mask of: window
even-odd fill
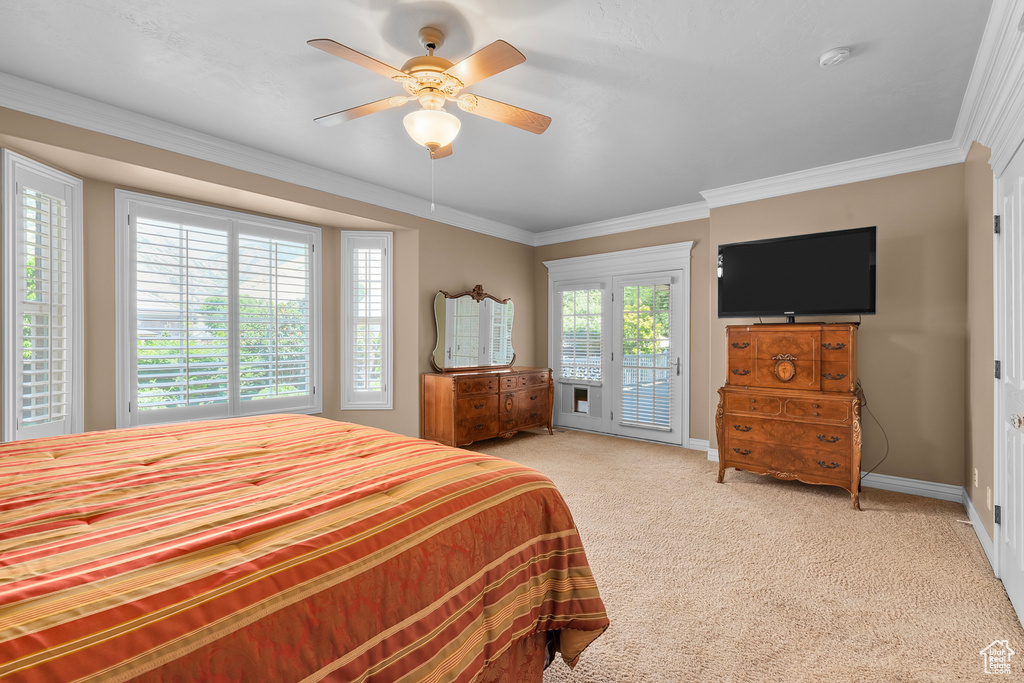
[[[343,388],[342,409],[391,409],[392,363],[392,299],[391,254],[392,232],[342,231],[342,296],[344,311],[342,384]]]
[[[320,233],[316,228],[126,192],[118,192],[119,243],[119,392],[118,426],[278,412],[320,412],[322,401],[316,390],[320,373]]]
[[[4,336],[3,341],[3,437],[4,441],[73,433],[83,431],[82,300],[82,181],[3,149],[3,219],[2,223]]]
[[[602,292],[600,288],[567,290],[561,292],[562,309],[561,318],[561,352],[560,377],[566,379],[600,381],[602,377]]]

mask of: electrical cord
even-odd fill
[[[890,449],[890,445],[888,437],[881,423],[869,408],[859,381],[858,384],[858,391],[862,398],[862,403],[861,408],[867,412],[879,427],[885,440],[885,451],[881,460],[873,467],[868,472],[861,475],[861,482],[868,475],[875,471],[887,457]]]

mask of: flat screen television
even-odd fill
[[[849,314],[872,314],[876,312],[876,227],[851,229],[720,245],[718,252],[718,317],[749,317],[786,316],[791,323],[795,316]]]

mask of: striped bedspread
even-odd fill
[[[0,681],[469,681],[519,639],[540,631],[553,632],[563,658],[569,663],[608,626],[606,615],[570,513],[550,480],[530,468],[497,458],[356,425],[303,416],[278,415],[102,432],[0,444]]]

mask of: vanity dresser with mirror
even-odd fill
[[[457,294],[438,291],[433,302],[438,341],[430,361],[436,372],[421,375],[421,437],[452,446],[461,446],[493,437],[509,437],[526,428],[546,427],[551,434],[553,383],[550,368],[514,367],[515,355],[512,345],[513,302],[485,293],[479,284],[471,290]]]

